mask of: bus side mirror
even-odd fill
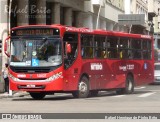
[[[66,52],[67,54],[71,53],[71,45],[70,44],[66,44]]]
[[[4,44],[4,52],[9,58],[10,56],[10,54],[8,49],[9,45],[10,35],[9,37],[5,39]]]

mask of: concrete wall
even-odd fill
[[[154,35],[155,43],[154,46],[156,49],[160,49],[160,48],[158,48],[158,40],[160,44],[160,34],[159,34],[158,33]],[[160,46],[159,47],[160,47]]]
[[[124,26],[119,27],[118,22],[118,14],[123,14],[124,12],[124,0],[114,1],[110,2],[109,0],[103,0],[106,2],[104,2],[105,4],[101,6],[99,21],[98,25],[98,29],[110,30],[123,31],[121,30],[125,31],[126,30]],[[90,13],[90,17],[86,17],[85,15],[84,26],[86,26],[92,29],[96,29],[97,21],[98,12],[100,8],[100,3],[99,5],[97,1],[97,3],[92,0],[88,1],[85,1],[85,12],[87,12],[89,16]],[[93,22],[91,25],[90,22]],[[87,21],[85,20],[89,20],[89,22]],[[116,22],[116,27],[115,25]],[[87,18],[89,19],[86,19]]]
[[[1,0],[0,3],[0,40],[4,41],[7,37],[8,35],[8,14],[7,9],[5,12],[5,7],[8,7],[6,6],[7,4],[7,0]],[[5,62],[7,62],[7,58],[5,54],[4,53],[3,51],[2,53],[0,55],[0,66],[1,64],[0,68],[0,72],[3,70]],[[2,76],[0,76],[0,92],[2,92],[4,88],[4,84]],[[4,48],[5,47],[2,47],[2,48],[2,52]],[[5,44],[3,43],[2,43],[2,46]]]
[[[48,1],[61,3],[61,4],[66,6],[67,7],[73,7],[75,10],[84,11],[84,4],[83,0],[76,0],[76,3],[75,0],[46,0]]]
[[[118,15],[120,14],[124,14],[124,11],[120,11],[115,8],[115,7],[108,4],[106,4],[105,11],[106,11],[105,18],[109,19],[113,21],[118,22]]]

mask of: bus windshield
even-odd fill
[[[31,39],[33,40],[26,39],[22,38],[24,39],[15,39],[11,40],[11,59],[10,64],[11,66],[26,67],[42,67],[57,66],[61,64],[62,64],[62,48],[60,39],[58,38],[46,39],[48,38],[38,39]]]

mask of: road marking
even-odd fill
[[[115,97],[122,97],[127,95],[115,95],[117,96],[112,96]]]
[[[149,91],[156,92],[160,92],[160,90],[151,90]]]
[[[150,93],[146,93],[139,96],[137,97],[144,97],[142,98],[147,97],[156,93],[157,92],[148,92]]]
[[[139,89],[143,89],[147,87],[137,87],[134,89],[138,90]]]

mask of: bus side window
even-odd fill
[[[102,58],[100,59],[107,58],[106,54],[107,56],[106,50],[107,46],[106,48],[106,37],[104,36],[96,35],[94,39],[95,53],[95,57],[98,58]]]
[[[118,47],[118,38],[116,37],[108,37],[107,40],[107,44],[108,50],[107,48],[108,52],[107,55],[108,53],[108,58],[115,59],[119,58],[118,49],[117,45]]]
[[[63,41],[64,45],[64,55],[65,57],[64,58],[65,68],[67,68],[71,66],[72,63],[73,65],[73,63],[77,57],[78,53],[78,34],[76,33],[65,33]],[[66,52],[67,48],[66,50],[66,43],[69,44],[70,44],[71,50],[71,52],[69,53]]]
[[[132,49],[133,52],[133,58],[136,59],[142,59],[142,43],[140,42],[143,42],[139,39],[133,39],[132,41],[132,45],[131,43],[132,47],[133,51]]]
[[[93,58],[94,57],[93,53],[94,54],[93,50],[94,52],[93,39],[93,35],[88,35],[82,34],[81,37],[81,54],[82,58]]]

